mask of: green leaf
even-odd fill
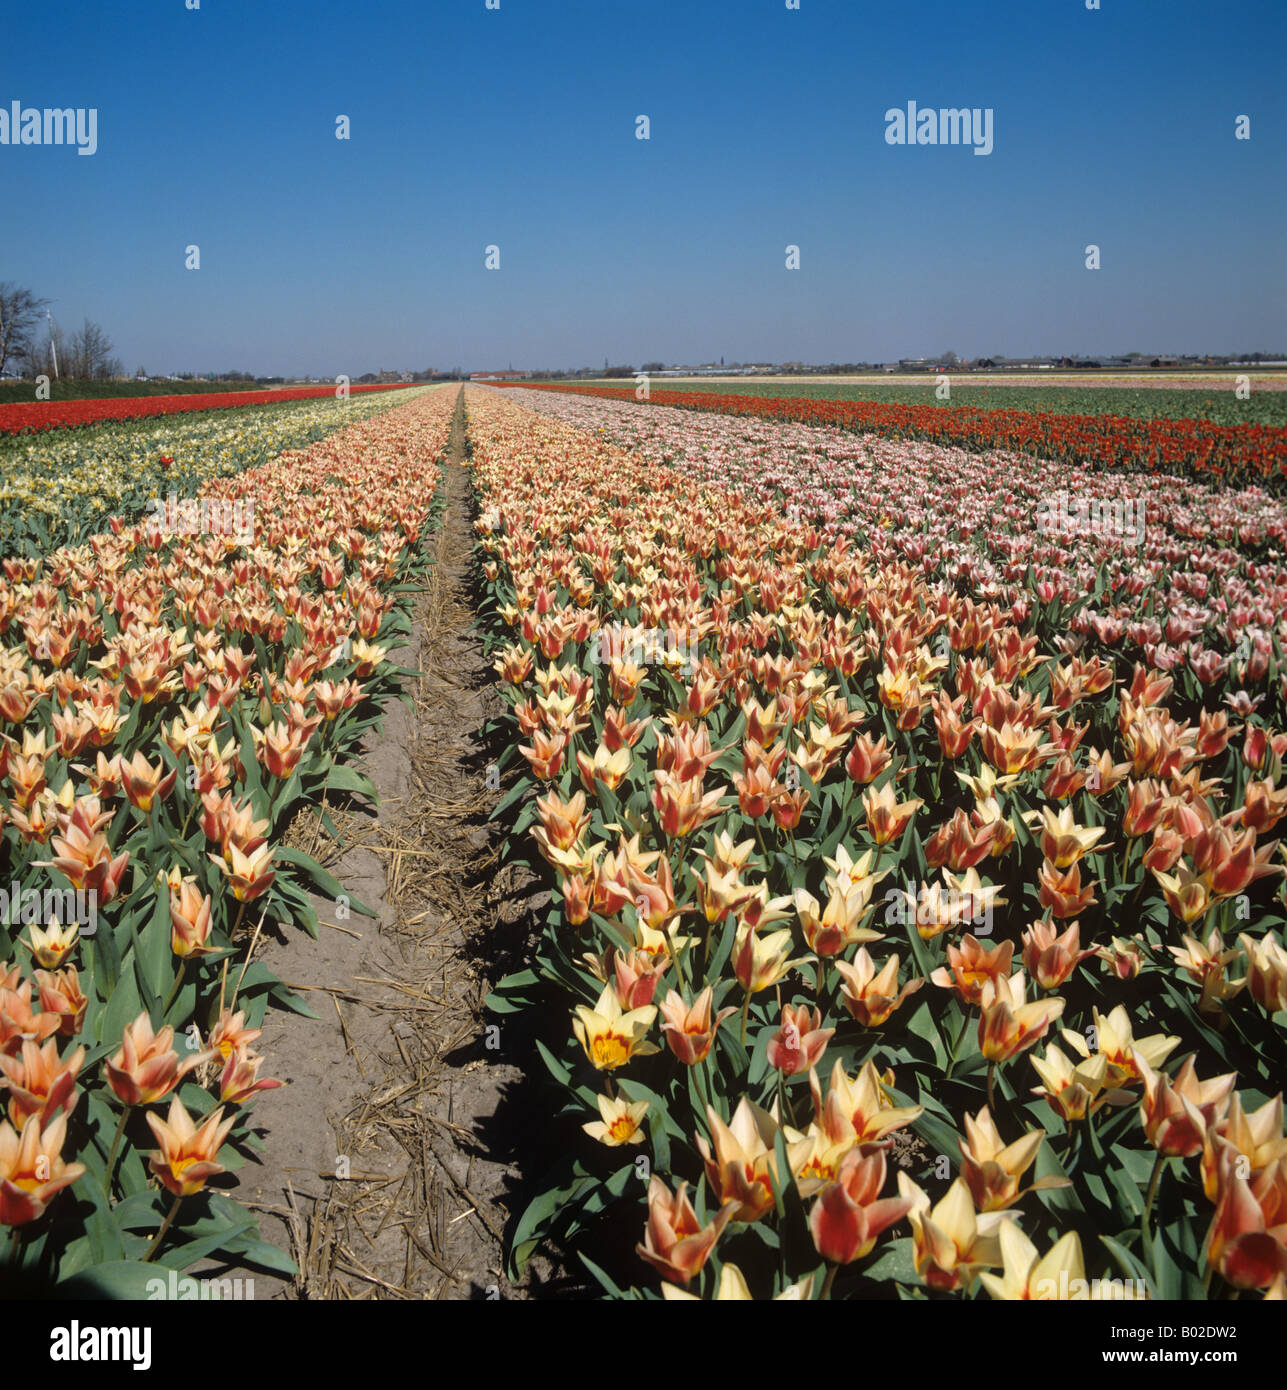
[[[330,897],[334,903],[344,898],[352,910],[374,919],[378,914],[359,900],[347,893],[338,879],[309,855],[294,847],[278,845],[275,850],[276,860],[297,865],[324,894]]]

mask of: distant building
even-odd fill
[[[530,373],[510,370],[505,371],[473,372],[469,376],[470,381],[511,380],[526,379]]]

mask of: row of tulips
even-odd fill
[[[580,1138],[518,1223],[510,1256],[515,1274],[543,1238],[570,1239],[607,1292],[624,1297],[1086,1297],[1107,1289],[1147,1297],[1284,1296],[1287,1153],[1281,1091],[1287,999],[1282,856],[1271,832],[1287,811],[1281,772],[1287,739],[1231,681],[1188,698],[1168,674],[1109,652],[1083,651],[1039,606],[1006,607],[952,585],[928,583],[918,565],[870,554],[696,472],[659,466],[490,391],[466,395],[480,506],[478,560],[516,777],[499,806],[511,858],[544,864],[556,894],[529,966],[497,984],[495,1011],[537,1010],[566,1041],[541,1050]]]
[[[1060,648],[1144,663],[1172,674],[1187,699],[1201,699],[1204,687],[1243,689],[1279,724],[1287,717],[1287,499],[1254,487],[1215,486],[1165,474],[1128,477],[998,452],[979,454],[917,442],[901,442],[834,429],[731,417],[560,394],[520,392],[513,398],[660,464],[668,464],[815,526],[823,542],[852,542],[878,562],[909,564],[929,583],[960,586],[1021,618],[1036,609],[1038,623],[1056,634]]]
[[[385,393],[353,399],[309,399],[192,413],[157,422],[146,420],[107,421],[87,429],[61,429],[0,438],[0,555],[41,556],[60,546],[74,544],[106,529],[112,516],[132,521],[169,504],[169,497],[193,499],[208,480],[262,465],[284,450],[301,448],[344,426],[364,420],[406,401],[409,395]],[[244,529],[230,516],[224,530]]]
[[[105,422],[160,417],[179,414],[336,397],[336,388],[331,385],[260,390],[164,395],[95,398],[67,401],[41,401],[0,404],[0,434],[89,426]],[[404,386],[379,384],[350,386],[346,389],[353,394],[402,391]]]
[[[281,838],[296,814],[326,793],[373,793],[344,757],[380,719],[380,702],[399,687],[388,651],[409,628],[412,597],[428,563],[420,540],[437,516],[439,460],[448,438],[452,400],[433,391],[404,407],[348,427],[309,448],[205,485],[207,499],[254,498],[254,537],[168,535],[145,523],[125,524],[40,558],[6,559],[0,610],[0,818],[5,908],[0,936],[0,1224],[9,1229],[3,1274],[21,1288],[140,1295],[154,1263],[181,1270],[208,1256],[279,1271],[291,1262],[259,1238],[254,1217],[210,1181],[241,1167],[258,1145],[245,1103],[281,1083],[264,1075],[254,1044],[269,1003],[308,1012],[253,954],[264,928],[291,923],[317,934],[310,887],[338,901],[342,887],[311,855]]]
[[[879,401],[836,400],[649,388],[650,401],[686,409],[838,427],[898,438],[957,445],[973,450],[1001,449],[1071,464],[1082,463],[1109,469],[1157,470],[1231,482],[1261,482],[1280,487],[1287,477],[1287,426],[1258,424],[1218,425],[1199,419],[1146,419],[1108,414],[1083,415],[1044,411],[954,406],[950,408]],[[616,400],[636,399],[636,388],[557,384],[522,383],[527,390],[583,393]]]

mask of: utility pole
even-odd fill
[[[53,359],[53,367],[55,379],[59,376],[58,369],[56,351],[56,345],[54,339],[51,311],[47,307],[47,321],[49,325],[50,341],[51,351]]]

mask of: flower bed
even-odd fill
[[[1143,419],[1109,414],[1077,415],[1027,410],[988,410],[958,405],[949,410],[926,405],[650,389],[649,400],[659,405],[861,430],[891,437],[957,445],[974,450],[1004,449],[1067,463],[1085,463],[1100,467],[1182,471],[1200,477],[1208,474],[1225,481],[1268,482],[1279,486],[1287,477],[1287,427],[1262,425],[1218,426],[1202,420]],[[519,383],[528,390],[578,393],[620,400],[635,399],[635,388]]]
[[[1287,1158],[1281,1096],[1287,993],[1281,851],[1272,831],[1287,811],[1280,775],[1287,737],[1229,672],[1190,693],[1164,672],[1093,647],[1042,604],[1003,604],[969,586],[931,583],[918,563],[871,552],[690,471],[656,465],[493,393],[467,395],[479,500],[479,560],[516,779],[496,811],[510,821],[509,857],[539,852],[556,893],[530,967],[497,984],[491,1007],[567,1020],[545,1062],[565,1095],[568,1158],[517,1224],[511,1256],[515,1274],[544,1237],[572,1238],[636,1213],[637,1261],[625,1245],[588,1266],[609,1293],[632,1297],[1031,1297],[1284,1295]]]
[[[308,1012],[253,956],[254,939],[268,921],[318,929],[307,887],[361,912],[310,854],[280,842],[289,820],[324,791],[369,794],[372,788],[343,758],[380,719],[379,703],[399,687],[386,653],[409,631],[411,594],[428,563],[419,542],[437,514],[439,467],[454,404],[447,392],[435,392],[258,467],[206,483],[206,508],[253,500],[254,535],[171,534],[142,522],[38,558],[8,557],[1,582],[0,799],[3,809],[4,955],[0,983],[0,1223],[9,1228],[9,1269],[20,1288],[141,1295],[155,1264],[183,1270],[207,1255],[281,1271],[291,1262],[258,1238],[254,1217],[209,1181],[242,1165],[257,1145],[244,1104],[273,1085],[252,1046],[269,1003]]]

